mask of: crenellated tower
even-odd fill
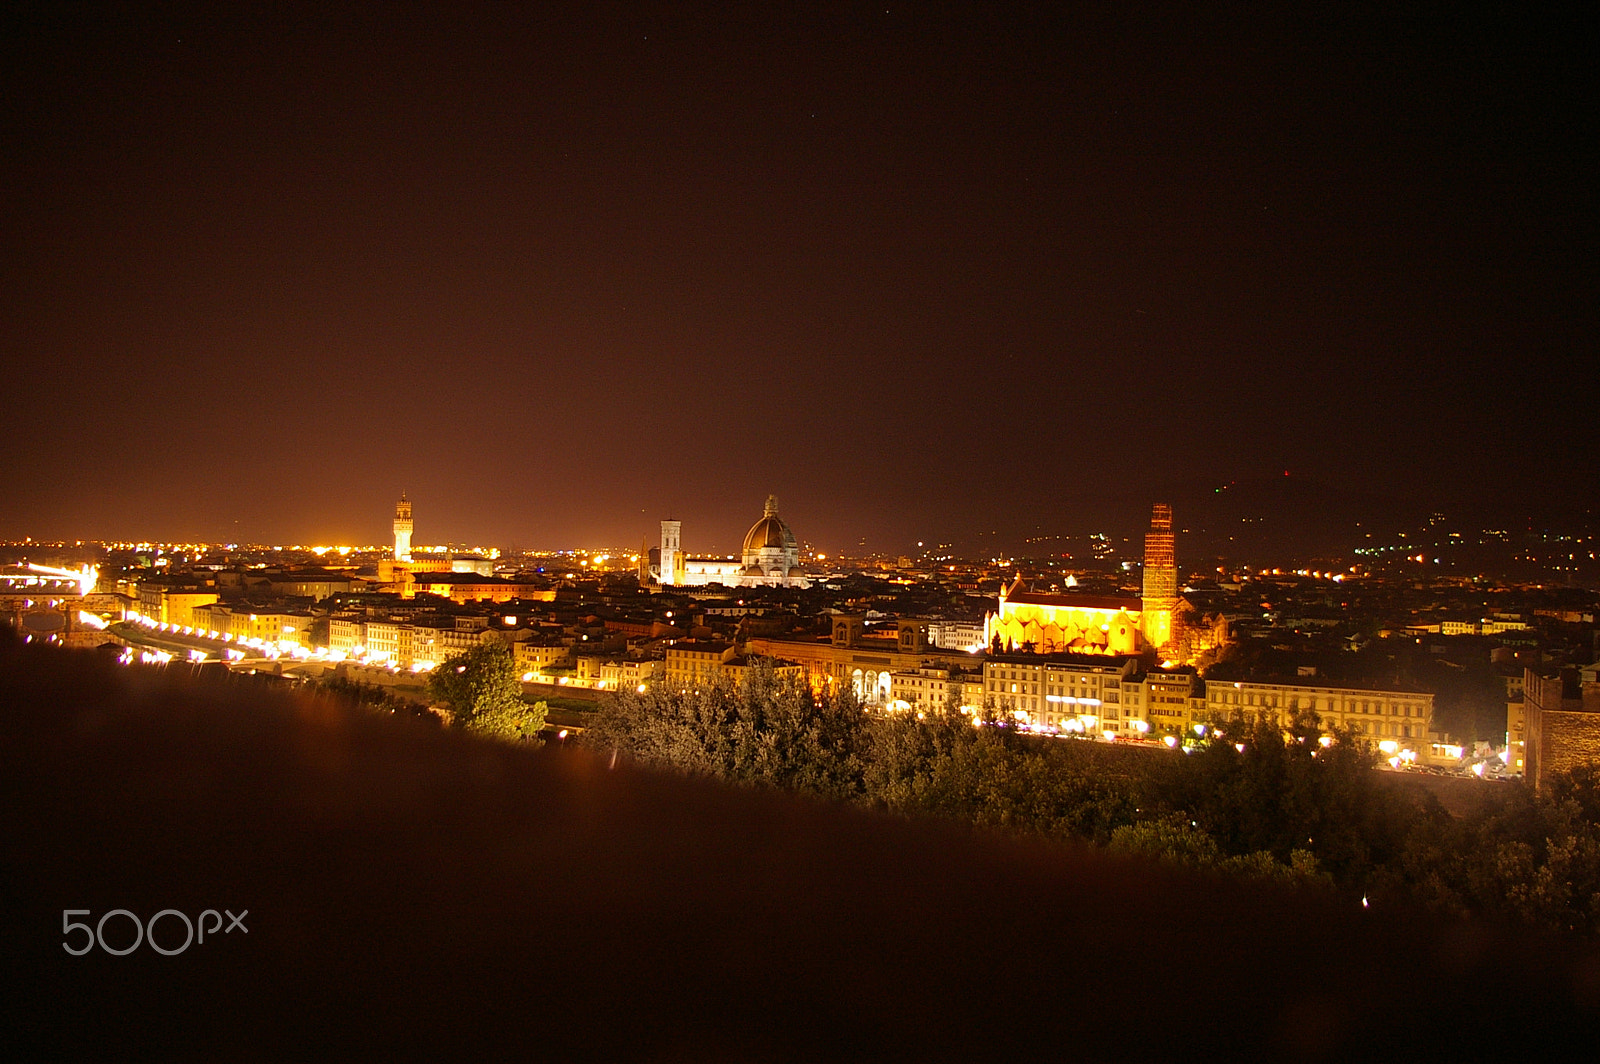
[[[402,495],[396,507],[393,525],[394,539],[394,560],[398,562],[411,562],[411,539],[413,528],[412,506],[403,491]]]

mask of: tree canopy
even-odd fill
[[[585,746],[620,750],[642,763],[737,783],[770,786],[836,799],[857,798],[861,788],[861,748],[865,740],[865,713],[851,691],[819,696],[802,680],[779,675],[769,668],[755,668],[738,685],[725,681],[690,688],[657,683],[644,692],[622,691],[610,698],[581,738]]]
[[[499,642],[478,645],[449,658],[429,674],[428,693],[450,710],[453,726],[488,736],[510,740],[535,739],[544,723],[548,708],[544,702],[530,705],[523,698],[520,680],[511,651]]]
[[[1537,797],[1517,785],[1484,783],[1504,798],[1471,817],[1454,820],[1426,790],[1388,785],[1374,769],[1376,754],[1360,736],[1338,730],[1324,735],[1314,714],[1295,716],[1286,727],[1266,717],[1236,716],[1210,727],[1204,743],[1186,752],[1025,735],[993,715],[976,720],[951,706],[896,713],[867,711],[848,690],[818,694],[803,682],[757,668],[741,682],[621,692],[604,703],[579,744],[625,755],[641,763],[738,784],[781,788],[903,815],[930,815],[990,829],[1083,842],[1197,869],[1332,888],[1358,903],[1423,905],[1450,913],[1500,915],[1559,930],[1600,932],[1600,827],[1596,823],[1600,773],[1583,773],[1553,783],[1554,797]]]

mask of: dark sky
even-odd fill
[[[732,550],[770,491],[799,535],[825,550],[1047,525],[1089,528],[1207,484],[1292,472],[1322,485],[1461,506],[1595,494],[1596,163],[1589,26],[1523,5],[1480,17],[1454,6],[1262,16],[1138,5],[1089,20],[953,5],[712,6],[695,15],[627,3],[546,16],[529,5],[396,7],[341,16],[280,4],[259,15],[152,16],[39,8],[4,23],[1,323],[7,373],[0,535],[380,542],[401,488],[417,503],[417,538],[538,546],[635,545],[668,513],[683,520],[686,548]]]

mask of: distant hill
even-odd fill
[[[1186,554],[1222,555],[1233,559],[1270,558],[1275,563],[1327,555],[1347,555],[1371,532],[1386,535],[1424,520],[1428,509],[1418,503],[1343,489],[1312,478],[1292,476],[1243,480],[1205,490],[1190,490],[1172,501],[1176,524],[1188,531],[1181,542]]]

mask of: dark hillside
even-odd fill
[[[1600,970],[1593,957],[1530,936],[1333,907],[1331,900],[1177,875],[1049,844],[1032,846],[754,791],[649,774],[566,751],[532,752],[417,728],[243,682],[199,684],[171,671],[119,669],[96,656],[0,652],[0,832],[6,1039],[75,1059],[551,1058],[678,1060],[984,1059],[1048,1053],[1062,1059],[1428,1059],[1444,1057],[1478,1001],[1524,1004],[1541,1015],[1517,1026],[1519,1051],[1556,1047],[1600,1021]],[[63,910],[92,925],[110,910],[243,913],[245,926],[166,957],[143,945],[124,956],[70,955],[87,933],[63,933]],[[113,949],[133,941],[132,923],[119,914],[101,928]],[[166,949],[183,941],[182,920],[168,915],[158,927]]]

